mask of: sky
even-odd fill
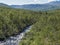
[[[4,3],[10,5],[14,5],[12,4],[17,5],[29,4],[42,4],[47,3],[52,1],[56,1],[54,0],[0,0],[0,3]]]

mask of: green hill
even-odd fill
[[[2,3],[0,3],[0,7],[9,7],[10,9],[10,6],[6,4]]]
[[[44,13],[43,13],[40,15],[39,16],[40,18],[38,20],[33,26],[30,32],[26,33],[25,36],[20,43],[20,45],[60,45],[60,10],[55,10],[51,11],[48,11]],[[40,11],[40,13],[41,13],[41,12]]]
[[[19,9],[15,9],[4,7],[0,7],[0,40],[4,40],[9,37],[12,36],[17,35],[17,34],[22,32],[25,28],[26,27],[32,25],[33,25],[33,26],[30,32],[26,33],[25,36],[20,43],[20,45],[60,45],[60,10],[53,10],[44,12],[38,11],[40,12],[36,12],[27,10]]]
[[[26,27],[33,24],[37,21],[38,18],[36,17],[39,15],[37,15],[39,13],[27,10],[18,9],[14,9],[6,7],[0,7],[0,40],[3,40],[11,36],[13,36],[23,31],[24,28],[25,30],[25,26]],[[37,14],[36,14],[36,13],[37,13]]]

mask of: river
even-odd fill
[[[33,26],[30,26],[28,27],[21,33],[15,36],[13,36],[8,39],[4,42],[0,42],[0,45],[19,45],[20,41],[21,41],[25,34],[26,33],[30,31],[32,27]]]

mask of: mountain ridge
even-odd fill
[[[33,10],[35,11],[46,10],[51,10],[56,9],[60,9],[60,1],[54,1],[44,4],[30,4],[18,5],[8,5],[0,3],[1,6],[1,4],[7,6],[14,8],[21,9]]]

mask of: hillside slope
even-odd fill
[[[44,11],[49,10],[60,9],[60,1],[54,1],[44,4],[31,4],[19,5],[11,5],[11,7],[16,8],[24,9],[36,11],[41,11],[39,10]]]
[[[3,40],[11,36],[13,36],[23,31],[25,28],[26,27],[33,24],[37,21],[38,17],[37,19],[38,14],[37,16],[38,13],[36,12],[25,10],[17,9],[13,9],[5,7],[0,7],[0,40]]]
[[[9,5],[2,3],[0,3],[0,6],[10,7],[10,8],[23,9],[36,11],[44,11],[51,10],[60,9],[60,1],[53,1],[48,3],[42,4],[31,4],[19,5]]]
[[[0,3],[0,8],[1,6],[6,7],[11,7],[9,5],[2,3]]]
[[[34,24],[30,32],[26,33],[25,36],[20,43],[20,45],[60,45],[60,10],[55,10],[53,11],[49,11],[44,14],[43,12],[43,15],[40,16],[39,21],[36,21],[38,22]]]

